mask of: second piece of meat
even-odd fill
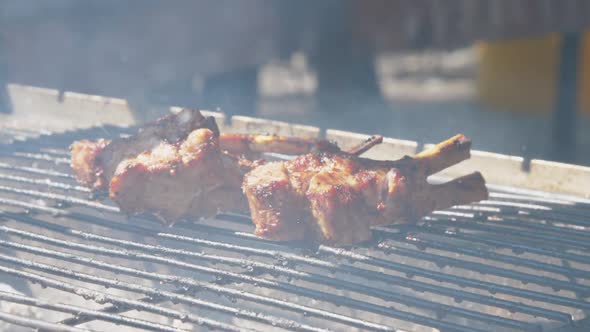
[[[486,199],[488,194],[483,177],[477,172],[441,185],[431,185],[426,180],[428,176],[469,157],[470,142],[462,135],[458,135],[413,158],[407,157],[397,161],[379,161],[361,158],[341,153],[322,152],[303,155],[293,160],[269,163],[255,168],[245,176],[243,189],[249,203],[252,219],[256,227],[255,234],[269,239],[282,241],[307,240],[336,245],[347,245],[369,240],[371,236],[371,226],[401,222],[413,222],[435,210]]]

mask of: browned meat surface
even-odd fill
[[[161,142],[153,148],[134,157],[124,160],[119,164],[110,184],[109,197],[118,204],[123,212],[129,213],[152,212],[169,225],[183,217],[205,217],[213,215],[219,211],[246,211],[247,206],[240,187],[246,167],[241,166],[239,160],[219,150],[219,139],[210,129],[196,129],[185,140],[175,144]]]
[[[185,217],[208,217],[220,211],[247,211],[249,206],[257,235],[276,240],[308,240],[339,245],[354,244],[371,238],[371,226],[399,222],[412,222],[435,210],[484,199],[488,196],[484,181],[480,173],[474,173],[441,185],[431,185],[426,181],[427,177],[469,157],[470,141],[462,135],[458,135],[413,158],[406,157],[396,161],[379,161],[356,157],[383,139],[377,135],[346,153],[329,143],[312,139],[290,138],[271,135],[220,134],[213,119],[203,117],[199,111],[184,110],[179,113],[165,117],[147,126],[131,137],[109,141],[79,141],[72,144],[72,166],[80,182],[95,189],[108,188],[110,198],[117,203],[122,211],[131,214],[148,212],[158,216],[165,224],[171,224]],[[261,152],[273,152],[301,155],[293,160],[269,163],[256,159]]]
[[[220,211],[247,211],[247,203],[241,191],[243,174],[265,161],[248,159],[256,156],[261,152],[276,152],[288,154],[306,153],[317,149],[337,151],[337,147],[327,142],[300,138],[290,138],[272,135],[220,134],[214,121],[203,117],[199,111],[184,110],[177,114],[167,116],[144,128],[131,137],[111,141],[101,140],[94,142],[85,140],[72,143],[72,167],[80,182],[94,189],[108,189],[110,198],[117,203],[122,211],[131,214],[150,212],[158,216],[167,224],[171,224],[184,217],[208,217]]]
[[[312,239],[322,243],[338,245],[347,245],[369,240],[371,236],[370,226],[400,222],[412,222],[435,210],[486,199],[488,194],[482,174],[474,173],[441,185],[431,185],[425,180],[428,176],[469,157],[470,141],[459,135],[438,145],[432,150],[418,155],[414,158],[407,157],[397,161],[377,161],[356,157],[348,154],[327,152],[307,154],[290,161],[274,162],[256,167],[244,177],[243,190],[248,200],[257,235],[274,240],[297,240]]]
[[[91,188],[103,188],[108,183],[104,183],[100,170],[96,166],[96,158],[110,142],[109,140],[101,139],[95,142],[87,140],[76,141],[70,146],[71,154],[71,166],[76,176],[76,179],[82,184]]]
[[[125,159],[134,157],[145,151],[151,150],[162,142],[167,142],[173,144],[185,139],[193,130],[200,128],[208,128],[218,136],[219,131],[214,119],[210,117],[205,117],[197,110],[191,110],[185,109],[176,114],[167,115],[145,126],[136,134],[129,137],[116,139],[112,141],[104,140],[93,142],[85,140],[74,142],[71,147],[72,161],[72,167],[80,182],[95,190],[106,189],[120,162]]]
[[[151,149],[120,162],[110,182],[109,197],[118,204],[122,211],[130,214],[150,212],[158,216],[167,224],[172,224],[182,217],[206,217],[214,215],[219,211],[229,211],[244,212],[248,211],[248,206],[241,189],[244,174],[251,169],[263,164],[264,160],[251,160],[231,154],[220,148],[221,143],[229,141],[238,144],[244,144],[241,149],[231,149],[235,153],[242,152],[246,155],[267,150],[277,152],[292,153],[296,151],[310,152],[315,146],[312,140],[289,140],[279,136],[259,135],[224,135],[220,137],[208,128],[195,129],[186,139],[173,144],[163,141]],[[251,142],[246,144],[240,141]]]

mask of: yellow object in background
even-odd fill
[[[479,70],[477,82],[477,89],[480,101],[497,109],[524,112],[544,113],[553,111],[555,102],[559,47],[559,37],[556,33],[545,36],[534,38],[488,42],[482,42],[477,45],[479,60]]]

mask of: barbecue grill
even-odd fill
[[[441,176],[463,173],[469,167],[481,169],[490,182],[491,199],[475,204],[434,212],[416,225],[377,227],[373,242],[349,248],[317,247],[301,243],[275,243],[254,237],[248,216],[225,214],[197,222],[182,222],[169,229],[150,216],[126,217],[106,197],[98,197],[76,183],[69,168],[68,146],[75,139],[122,136],[135,131],[131,127],[104,126],[62,133],[39,133],[21,130],[2,130],[0,150],[0,278],[0,320],[10,332],[20,326],[44,331],[129,330],[175,331],[180,330],[268,330],[321,331],[334,330],[419,331],[587,331],[590,289],[590,203],[589,194],[590,169],[535,160],[525,164],[521,158],[474,151],[472,161],[453,168]],[[317,128],[236,116],[229,120],[213,112],[224,131],[260,131],[291,135],[317,136],[323,133]],[[369,152],[369,156],[391,159],[417,151],[417,143],[389,139]],[[324,134],[346,148],[368,136],[328,129]],[[102,103],[99,97],[87,97],[87,103]]]

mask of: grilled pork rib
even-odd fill
[[[162,142],[150,150],[144,152],[133,158],[126,159],[121,162],[110,182],[109,197],[118,204],[122,211],[131,214],[151,211],[167,224],[171,224],[183,217],[205,217],[213,215],[219,211],[247,211],[247,206],[239,188],[244,174],[250,168],[248,164],[241,164],[240,160],[220,150],[218,138],[210,129],[195,129],[185,140],[176,144]]]
[[[74,142],[70,148],[72,156],[71,166],[79,182],[95,190],[106,189],[120,162],[128,158],[132,158],[155,147],[163,142],[174,144],[184,139],[194,130],[200,128],[206,128],[219,135],[218,128],[213,117],[205,117],[197,110],[184,109],[178,113],[165,116],[145,126],[136,134],[129,137],[117,139],[112,141],[102,139],[96,142],[84,140]]]
[[[338,151],[337,147],[328,142],[302,138],[290,138],[272,135],[220,134],[213,119],[203,117],[199,111],[184,110],[177,114],[167,116],[146,127],[134,136],[111,141],[101,140],[96,142],[84,141],[74,142],[71,147],[72,157],[72,167],[80,182],[96,190],[108,189],[110,198],[120,206],[121,211],[131,214],[150,212],[159,217],[165,224],[172,224],[182,217],[208,217],[220,211],[247,211],[247,204],[241,192],[241,184],[245,173],[264,161],[247,159],[257,157],[260,152],[276,152],[288,154],[301,154],[315,150]],[[172,129],[178,125],[178,132]]]
[[[488,195],[484,180],[480,173],[474,173],[441,185],[431,185],[425,180],[428,176],[463,160],[469,157],[470,142],[462,135],[458,135],[413,158],[408,157],[395,161],[379,161],[361,158],[342,153],[323,152],[303,155],[289,161],[273,162],[258,166],[244,176],[243,190],[248,200],[256,235],[269,239],[285,241],[312,239],[318,242],[336,245],[349,245],[371,239],[370,226],[402,222],[412,222],[435,210],[486,199]]]

